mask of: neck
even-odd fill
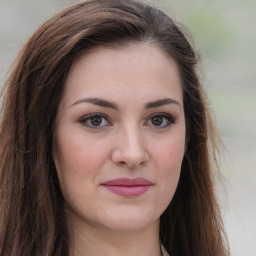
[[[138,230],[111,230],[101,227],[96,228],[86,224],[87,223],[78,223],[72,222],[71,227],[72,239],[70,245],[70,256],[99,256],[103,255],[108,256],[118,256],[122,255],[129,256],[162,256],[160,245],[159,234],[159,221],[158,221],[151,226]]]

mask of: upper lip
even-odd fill
[[[102,185],[111,186],[148,186],[152,185],[152,182],[144,178],[140,177],[133,178],[129,178],[123,177],[125,178],[119,178],[110,180],[103,183],[102,184]]]

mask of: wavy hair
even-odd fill
[[[62,96],[64,82],[72,65],[81,54],[99,46],[119,47],[129,43],[150,42],[161,48],[175,60],[178,67],[182,86],[186,124],[186,151],[182,165],[180,179],[175,196],[161,217],[160,224],[160,238],[169,255],[210,256],[228,256],[229,252],[219,208],[214,191],[213,175],[217,165],[216,154],[217,147],[215,130],[208,107],[206,96],[199,80],[197,72],[198,58],[181,28],[173,20],[160,10],[135,0],[90,0],[76,3],[58,13],[42,25],[31,37],[19,53],[16,59],[2,92],[2,105],[0,129],[0,252],[1,256],[63,256],[68,255],[69,235],[65,203],[60,190],[52,153],[54,126],[58,105]]]

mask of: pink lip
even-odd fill
[[[102,186],[114,193],[123,196],[138,196],[146,192],[153,184],[149,181],[143,178],[139,177],[137,178],[120,178],[108,181],[103,183]]]

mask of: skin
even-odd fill
[[[179,179],[185,144],[185,122],[182,92],[178,71],[175,61],[155,45],[148,43],[138,43],[115,48],[99,47],[81,56],[72,67],[66,81],[64,93],[59,106],[55,131],[54,158],[61,189],[68,206],[69,213],[68,217],[73,238],[70,247],[70,255],[128,255],[153,256],[160,255],[159,227],[160,217],[171,201],[175,192]],[[153,183],[145,193],[136,196],[123,196],[114,193],[105,188],[102,184],[107,181],[124,177],[134,178],[141,177]]]

